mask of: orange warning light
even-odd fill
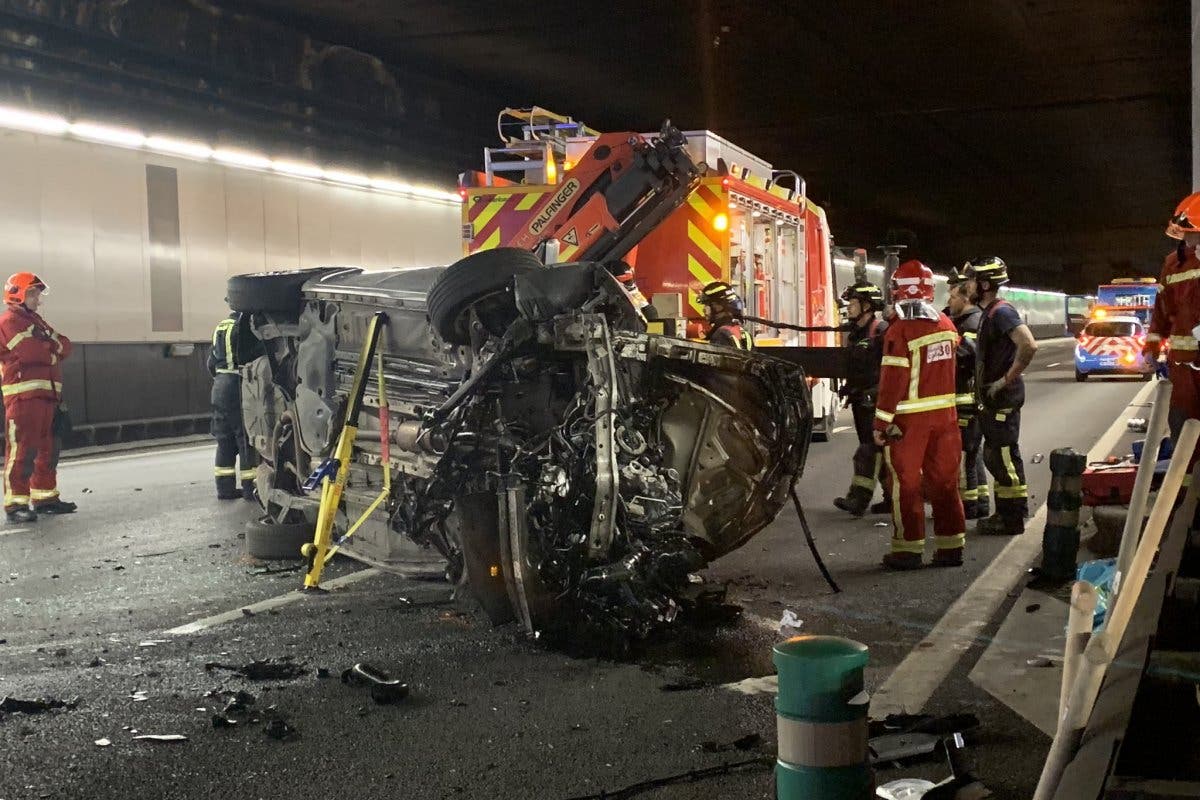
[[[713,228],[717,231],[723,231],[727,230],[729,223],[728,215],[724,213],[719,213],[713,218],[712,223]]]

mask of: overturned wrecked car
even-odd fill
[[[529,252],[506,248],[476,253],[447,268],[368,272],[348,268],[235,276],[228,285],[230,303],[266,352],[244,368],[243,405],[247,431],[262,460],[256,484],[267,515],[277,523],[315,518],[319,500],[302,485],[334,447],[372,317],[384,314],[379,344],[388,413],[378,414],[378,370],[370,367],[338,529],[359,516],[391,470],[389,495],[376,515],[389,533],[441,553],[449,579],[471,589],[495,622],[516,618],[529,632],[550,633],[582,627],[641,638],[674,618],[694,594],[695,571],[743,544],[777,516],[804,464],[812,424],[809,391],[800,367],[769,357],[645,332],[645,322],[618,281],[601,265],[585,263],[546,267]]]

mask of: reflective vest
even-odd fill
[[[62,393],[61,362],[71,354],[71,340],[55,331],[36,313],[20,305],[9,305],[0,318],[0,389],[6,402],[21,399],[42,399],[58,402]]]
[[[1157,294],[1149,331],[1149,339],[1169,343],[1168,359],[1173,363],[1193,363],[1200,348],[1192,330],[1200,323],[1200,261],[1197,257],[1195,248],[1181,247],[1166,258],[1159,282],[1163,288]]]
[[[210,371],[214,374],[239,374],[238,366],[235,359],[236,351],[234,343],[234,335],[237,324],[236,318],[232,317],[220,321],[214,331],[212,345],[209,358]]]
[[[907,415],[923,414],[940,416],[953,425],[956,418],[956,350],[960,337],[954,325],[945,314],[939,314],[939,320],[895,318],[884,337],[884,353],[882,358],[880,386],[876,404],[875,429],[884,430],[894,421]]]
[[[754,340],[752,335],[737,323],[729,323],[712,328],[708,338],[710,343],[714,345],[732,347],[737,349],[754,350]]]

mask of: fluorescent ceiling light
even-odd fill
[[[327,180],[357,186],[369,186],[372,180],[363,174],[332,170],[324,170],[324,176]]]
[[[268,158],[261,154],[246,151],[229,149],[218,149],[213,152],[213,157],[220,162],[236,166],[261,169],[266,169],[271,166],[271,162]]]
[[[43,114],[10,107],[0,106],[0,127],[3,127],[49,134],[63,134],[69,129],[69,123],[65,118],[55,115]]]
[[[417,188],[407,183],[386,178],[371,178],[370,183],[371,187],[383,191],[399,193],[414,193]]]
[[[157,152],[199,159],[209,159],[213,154],[213,148],[202,142],[185,140],[159,136],[151,136],[146,139],[145,146]]]
[[[70,133],[77,137],[93,141],[126,147],[139,148],[145,143],[146,138],[140,131],[124,128],[113,127],[90,122],[77,122],[69,126]]]
[[[320,178],[325,174],[322,168],[314,164],[283,160],[276,160],[272,162],[273,170],[281,173],[294,176],[313,178]]]

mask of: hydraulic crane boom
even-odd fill
[[[635,133],[612,133],[599,136],[578,163],[564,174],[562,182],[533,209],[527,226],[501,245],[534,250],[545,258],[546,245],[554,238],[574,249],[566,261],[612,262],[621,259],[689,196],[704,175],[705,167],[694,162],[686,150],[686,137],[667,121],[658,137],[649,139]]]

